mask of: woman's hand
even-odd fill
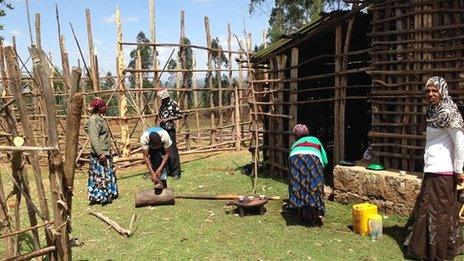
[[[105,154],[101,154],[99,157],[99,159],[101,163],[104,167],[107,167],[107,159]]]
[[[456,173],[457,181],[459,184],[460,184],[464,182],[464,173],[458,173],[457,175]]]

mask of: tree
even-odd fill
[[[222,47],[218,38],[217,37],[212,39],[211,44],[211,48],[215,50],[211,51],[212,68],[217,69],[220,65],[223,69],[228,66],[229,62],[225,55],[222,51]],[[205,86],[208,88],[218,88],[219,82],[220,81],[222,87],[228,86],[229,83],[228,78],[225,74],[221,75],[219,71],[217,70],[214,73],[210,71],[206,74],[205,81]],[[208,91],[203,95],[202,99],[209,100],[209,97],[212,93],[213,99],[214,104],[218,104],[219,96],[219,92],[215,91]],[[210,79],[211,77],[212,86],[209,86]]]
[[[13,7],[7,0],[0,0],[0,17],[2,17],[6,15],[6,10],[10,10],[14,8]],[[0,24],[0,31],[5,29],[3,24]],[[0,41],[2,41],[4,39],[1,35],[0,37]]]
[[[338,9],[346,7],[342,0],[272,0],[274,2],[269,17],[269,30],[268,35],[271,43],[279,39],[283,35],[288,35],[293,33],[302,27],[319,18],[320,13],[324,11],[325,8],[334,9]],[[250,0],[249,7],[249,13],[252,15],[258,12],[265,12],[261,9],[265,4],[269,5],[270,0]]]
[[[128,66],[131,68],[135,68],[135,67],[137,56],[138,51],[140,51],[141,61],[141,67],[142,69],[146,69],[150,68],[153,64],[153,51],[151,46],[143,45],[138,45],[137,48],[133,49],[130,53],[130,57],[131,59]],[[149,43],[149,41],[146,37],[144,33],[145,32],[140,31],[138,34],[136,39],[137,43]]]

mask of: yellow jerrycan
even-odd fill
[[[378,210],[377,206],[369,203],[360,203],[362,204],[357,204],[353,205],[352,209],[352,213],[353,231],[359,234],[364,235],[369,235],[368,217],[373,214],[378,214]]]

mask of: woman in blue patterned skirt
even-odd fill
[[[292,207],[296,209],[296,218],[303,223],[312,226],[322,226],[322,219],[325,214],[325,208],[323,200],[324,192],[324,175],[323,168],[328,162],[326,153],[320,141],[315,137],[309,135],[309,131],[307,126],[302,124],[297,124],[293,130],[296,140],[291,147],[289,159],[290,168],[289,187],[289,202]]]
[[[111,151],[111,145],[109,128],[106,121],[102,116],[106,113],[107,109],[106,103],[100,98],[96,97],[90,104],[91,115],[85,127],[86,132],[89,134],[90,146],[90,160],[88,178],[88,196],[91,204],[98,203],[102,204],[111,203],[113,199],[118,198],[118,189]]]

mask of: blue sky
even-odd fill
[[[69,23],[73,25],[84,53],[84,58],[88,59],[88,51],[85,17],[85,11],[87,7],[91,11],[94,42],[99,59],[99,66],[102,71],[115,71],[116,35],[116,28],[114,22],[115,7],[119,5],[123,22],[123,37],[125,42],[134,42],[139,31],[144,31],[149,38],[149,0],[58,0],[54,1],[44,0],[29,0],[32,28],[34,32],[34,16],[38,11],[41,15],[42,46],[44,50],[52,53],[54,65],[60,65],[60,61],[55,10],[55,3],[59,6],[61,29],[66,41],[66,46],[72,66],[77,66],[77,61],[80,57],[77,47],[72,35]],[[156,6],[157,41],[161,43],[178,43],[179,37],[180,11],[185,10],[186,28],[186,34],[193,44],[206,46],[203,17],[208,16],[210,20],[212,37],[218,37],[223,44],[223,48],[227,48],[226,44],[227,34],[227,23],[231,24],[232,30],[238,37],[243,38],[244,26],[253,36],[253,44],[261,44],[263,31],[267,28],[268,18],[264,15],[255,15],[251,18],[248,12],[248,0],[155,0]],[[1,19],[1,23],[5,25],[4,31],[0,31],[0,34],[4,36],[6,44],[11,44],[11,37],[15,35],[20,55],[25,60],[28,56],[27,48],[30,42],[26,12],[26,5],[25,0],[8,0],[14,5],[14,10],[7,11],[7,15]],[[196,52],[199,68],[206,68],[205,52]],[[163,48],[160,52],[160,62],[162,66],[173,48]],[[125,49],[127,66],[128,60],[128,54],[133,46]],[[238,47],[235,39],[234,39],[234,48]]]

